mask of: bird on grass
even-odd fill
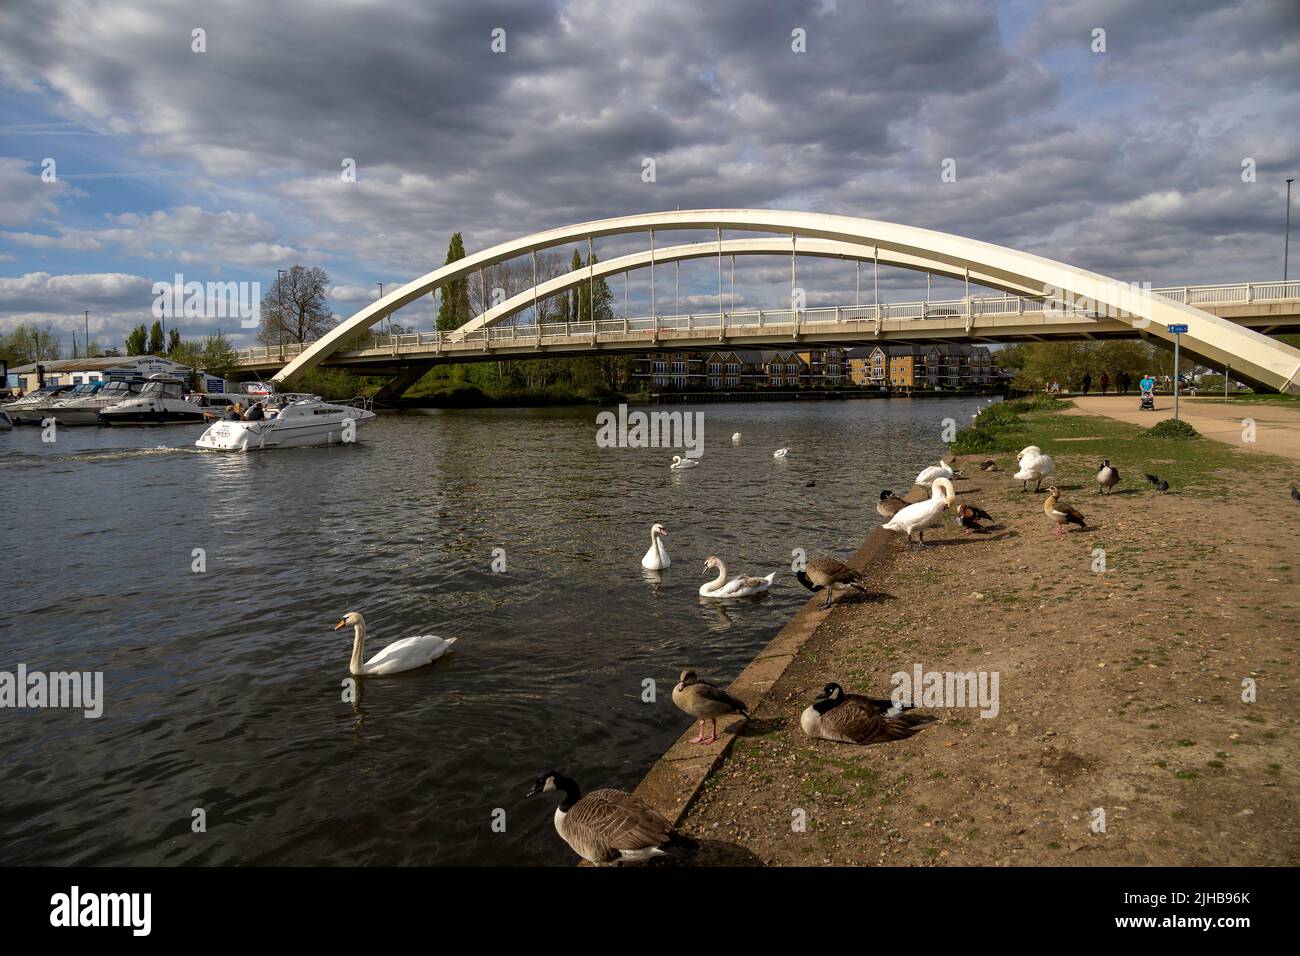
[[[877,512],[886,519],[890,519],[908,504],[905,500],[898,497],[890,490],[882,490],[876,506]]]
[[[1054,462],[1050,456],[1043,454],[1038,446],[1028,446],[1017,455],[1019,469],[1012,478],[1022,481],[1022,491],[1027,491],[1027,480],[1036,480],[1035,492],[1039,492],[1041,488],[1041,481],[1054,474],[1055,470]]]
[[[915,478],[914,483],[929,489],[936,478],[944,478],[951,481],[956,474],[950,465],[941,459],[937,465],[923,469]]]
[[[914,532],[918,535],[919,548],[924,549],[924,531],[939,524],[944,512],[955,503],[953,485],[948,479],[940,477],[933,480],[931,488],[931,495],[929,499],[911,504],[901,510],[889,521],[880,526],[886,530],[904,532],[909,543]]]
[[[1060,490],[1055,486],[1050,486],[1047,498],[1044,503],[1044,513],[1056,523],[1054,531],[1055,535],[1060,536],[1067,524],[1076,524],[1081,528],[1087,529],[1084,517],[1081,513],[1071,506],[1060,501]]]
[[[576,782],[552,769],[539,777],[526,797],[559,790],[565,797],[555,812],[554,825],[558,834],[580,857],[598,865],[614,865],[625,862],[639,862],[666,855],[682,856],[699,848],[697,841],[676,832],[664,817],[637,796],[615,789],[597,789],[583,796]]]
[[[1119,470],[1110,465],[1109,459],[1105,459],[1100,466],[1096,476],[1096,480],[1099,494],[1104,492],[1108,492],[1121,481]]]
[[[828,592],[821,608],[829,608],[833,602],[835,591],[840,590],[854,589],[862,593],[868,593],[867,583],[862,573],[831,557],[818,557],[808,562],[803,570],[796,571],[796,576],[802,586],[814,593],[824,590]]]
[[[1170,487],[1168,481],[1160,479],[1157,475],[1146,474],[1145,477],[1148,482],[1154,486],[1157,491],[1162,493],[1167,491]]]
[[[997,471],[999,470],[995,461],[991,459],[979,463],[979,469],[986,472]]]
[[[833,682],[825,685],[812,704],[803,711],[800,720],[801,729],[810,737],[847,743],[866,744],[905,739],[915,733],[926,723],[933,722],[934,718],[905,713],[913,708],[894,704],[891,700],[871,698],[863,695],[847,694],[839,684]]]
[[[988,533],[987,529],[978,524],[979,520],[989,521],[993,520],[991,515],[980,507],[963,503],[957,505],[957,522],[966,532]]]
[[[737,697],[711,683],[699,679],[693,670],[685,670],[680,673],[679,682],[673,689],[672,700],[677,707],[699,720],[699,733],[690,742],[694,744],[714,743],[717,739],[716,722],[718,717],[738,713],[749,716],[747,705]],[[712,729],[711,736],[706,739],[702,733],[705,719],[711,720]]]
[[[1297,490],[1297,486],[1292,485],[1290,492],[1292,499],[1300,503],[1300,490]]]

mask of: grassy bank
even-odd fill
[[[907,551],[896,536],[885,561],[870,568],[872,595],[840,599],[753,709],[754,716],[684,818],[683,828],[720,852],[701,861],[741,857],[769,864],[1008,865],[1293,865],[1300,860],[1300,782],[1295,759],[1297,694],[1288,671],[1300,644],[1300,563],[1292,554],[1300,511],[1286,494],[1290,462],[1212,441],[1164,439],[1111,419],[1060,414],[1065,404],[1036,398],[980,424],[982,451],[959,462],[968,478],[958,482],[958,499],[982,505],[996,517],[989,535],[963,535],[949,518],[926,537],[933,547]],[[828,680],[855,692],[888,695],[891,675],[918,663],[929,671],[986,671],[1000,674],[1000,712],[987,720],[974,708],[931,708],[937,720],[909,739],[863,747],[809,739],[799,728],[799,714]],[[1088,528],[1055,538],[1040,494],[1024,493],[1013,479],[1014,451],[1034,443],[1056,459],[1056,482],[1087,519]],[[1114,493],[1098,496],[1093,479],[1100,459],[1109,457],[1125,477]],[[848,513],[868,527],[878,523],[870,502],[847,503]],[[1159,494],[1142,479],[1147,470],[1170,480],[1170,492]],[[983,474],[975,463],[989,456],[1001,470]],[[1255,682],[1259,697],[1243,701],[1244,680]],[[791,828],[795,808],[807,819],[806,831]]]

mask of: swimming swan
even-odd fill
[[[790,449],[787,447],[782,447],[773,452],[773,457],[776,459],[783,459],[788,456]]]
[[[385,676],[423,667],[446,653],[458,638],[444,639],[435,635],[425,635],[406,638],[390,644],[363,664],[362,655],[365,638],[365,621],[361,613],[349,611],[335,626],[336,631],[351,625],[354,629],[354,643],[349,668],[352,675]]]
[[[731,439],[734,444],[739,444],[741,440],[741,432],[736,432],[732,435]]]
[[[695,459],[688,458],[684,459],[680,456],[674,455],[670,469],[677,470],[695,467],[700,463]]]
[[[668,535],[661,524],[655,523],[650,530],[651,538],[651,545],[642,559],[641,566],[648,570],[660,570],[668,568],[671,564],[670,558],[660,538]]]
[[[938,524],[943,514],[956,501],[952,483],[946,478],[940,477],[933,480],[931,491],[931,499],[909,505],[901,510],[889,521],[881,526],[886,529],[905,532],[909,544],[913,533],[918,533],[919,546],[924,547],[923,535],[925,530]]]
[[[701,586],[698,592],[700,596],[716,598],[734,598],[745,597],[765,592],[771,588],[776,572],[771,573],[764,577],[754,577],[739,575],[728,581],[725,564],[715,556],[711,556],[705,561],[704,574],[711,569],[717,568],[717,578]]]

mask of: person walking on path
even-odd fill
[[[1106,394],[1110,384],[1110,380],[1107,373],[1103,372],[1099,383],[1102,396]]]

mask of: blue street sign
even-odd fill
[[[1175,334],[1186,333],[1188,330],[1188,325],[1184,324],[1172,324],[1168,326],[1168,332]]]

